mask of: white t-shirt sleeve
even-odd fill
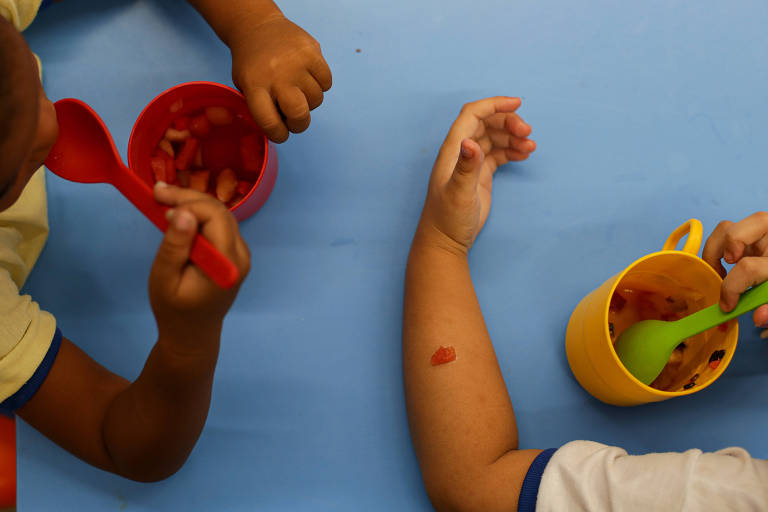
[[[712,453],[705,453],[697,449],[679,453],[654,453],[636,456],[629,455],[623,449],[588,441],[575,441],[567,444],[555,452],[544,471],[539,488],[536,511],[665,511],[741,510],[758,511],[768,510],[768,461],[753,458],[742,448],[728,448]]]

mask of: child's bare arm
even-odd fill
[[[298,133],[307,129],[311,119],[310,112],[322,103],[325,91],[329,90],[332,84],[332,75],[316,40],[302,29],[286,18],[272,0],[188,0],[204,17],[231,51],[233,62],[233,81],[246,96],[252,115],[270,139],[276,142],[283,142],[288,138],[289,132]]]
[[[158,338],[139,377],[132,383],[106,370],[68,340],[64,340],[51,370],[41,387],[31,400],[18,411],[19,415],[55,442],[79,457],[100,468],[140,481],[158,480],[173,474],[186,460],[202,430],[207,416],[223,318],[235,298],[239,285],[229,290],[221,290],[188,261],[190,246],[198,228],[219,250],[236,264],[243,280],[249,269],[251,255],[239,234],[236,222],[229,211],[215,199],[191,190],[157,187],[156,197],[176,210],[154,263],[150,277],[150,300],[158,324]]]
[[[531,129],[514,112],[520,104],[520,99],[503,97],[486,99],[466,105],[447,136],[434,167],[422,216],[411,248],[406,275],[403,338],[403,361],[407,410],[415,450],[430,499],[438,510],[515,510],[524,476],[539,450],[519,450],[514,413],[474,291],[466,254],[486,220],[490,206],[493,172],[509,160],[524,160],[535,147],[535,143],[527,139]],[[434,367],[430,363],[430,357],[440,345],[455,347],[456,361]]]

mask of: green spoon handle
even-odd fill
[[[768,303],[768,281],[757,286],[753,287],[742,294],[737,305],[731,312],[725,313],[721,310],[719,304],[715,304],[674,322],[678,328],[693,335],[697,334],[737,317],[747,312],[751,311],[764,304]]]

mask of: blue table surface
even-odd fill
[[[708,234],[720,219],[736,220],[766,207],[765,142],[768,138],[768,7],[760,1],[569,2],[565,0],[453,2],[392,0],[386,3],[283,1],[284,12],[321,42],[335,81],[307,131],[279,147],[280,167],[276,188],[263,209],[240,226],[253,251],[253,269],[226,320],[209,421],[188,463],[171,480],[149,485],[130,482],[83,464],[22,422],[19,428],[19,503],[21,510],[430,510],[409,437],[401,381],[401,310],[406,257],[437,148],[463,102],[495,94],[519,95],[539,146],[534,158],[499,172],[492,214],[471,255],[473,277],[516,412],[522,447],[556,447],[576,438],[621,445],[634,453],[741,445],[759,457],[768,457],[768,347],[745,317],[735,359],[718,383],[688,398],[628,409],[606,406],[586,394],[573,379],[565,359],[564,336],[568,316],[581,297],[640,256],[658,249],[670,231],[690,217],[700,218]],[[134,119],[149,100],[165,88],[188,80],[231,82],[229,53],[199,16],[181,0],[67,0],[43,11],[25,35],[44,63],[45,83],[50,98],[77,97],[91,104],[110,127],[123,156]],[[49,174],[50,240],[25,290],[56,315],[61,328],[99,362],[130,379],[137,376],[157,333],[147,300],[146,279],[161,234],[110,186],[71,184]]]

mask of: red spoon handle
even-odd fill
[[[190,258],[215,284],[224,289],[230,288],[237,282],[239,275],[237,267],[207,240],[201,234],[197,234],[191,249]],[[169,224],[165,216],[169,208],[157,202],[150,187],[126,168],[118,179],[113,184],[132,204],[155,224],[161,231],[165,232]]]

